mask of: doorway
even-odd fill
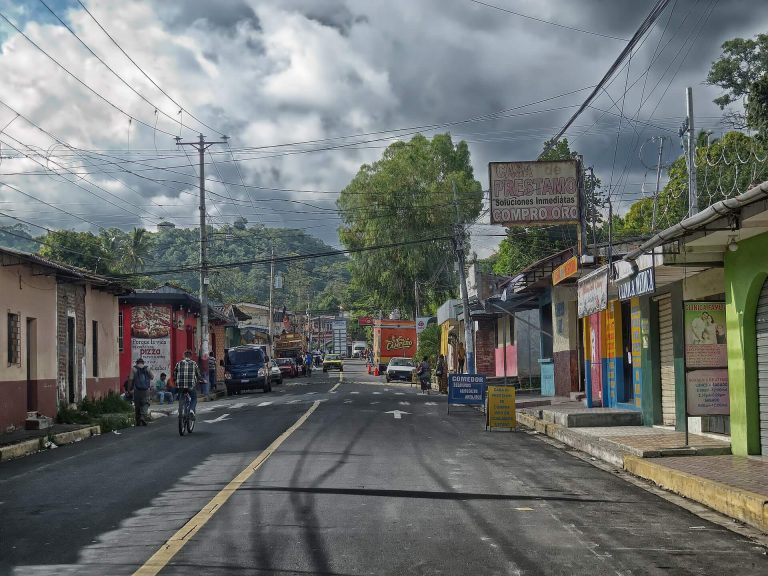
[[[26,355],[27,406],[27,411],[38,411],[37,380],[37,343],[36,322],[36,318],[27,318],[26,323],[26,337],[25,341]]]
[[[623,376],[622,387],[619,394],[619,402],[630,403],[634,402],[633,363],[632,347],[631,302],[630,300],[621,302],[621,336]]]
[[[75,318],[71,316],[67,318],[67,386],[68,402],[74,405],[76,396],[75,392],[76,374],[76,360],[75,356],[76,344]]]

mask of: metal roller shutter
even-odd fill
[[[761,452],[762,456],[768,456],[768,280],[763,285],[756,311],[757,368],[758,372],[758,389],[759,409]]]
[[[672,320],[672,300],[669,294],[658,299],[659,332],[660,366],[661,384],[662,424],[672,426],[676,425],[675,398],[675,379]]]

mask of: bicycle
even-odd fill
[[[195,416],[191,409],[191,405],[192,399],[188,388],[180,389],[178,417],[178,430],[180,435],[182,436],[187,432],[191,434],[194,429],[195,423]]]

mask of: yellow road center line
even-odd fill
[[[277,438],[244,469],[207,503],[200,511],[181,528],[151,557],[139,569],[134,572],[134,576],[153,576],[159,573],[183,547],[213,516],[244,482],[248,480],[291,434],[297,430],[320,405],[320,401],[315,401],[311,407],[288,429]]]
[[[334,392],[340,386],[341,382],[339,382],[328,392],[330,393]]]

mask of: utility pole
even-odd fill
[[[198,142],[182,142],[180,137],[176,137],[176,146],[191,146],[199,152],[199,196],[200,254],[200,274],[199,272],[201,319],[201,345],[200,350],[201,370],[205,382],[209,383],[209,373],[208,369],[209,353],[208,285],[209,281],[207,270],[208,263],[207,258],[207,241],[205,191],[205,151],[214,144],[225,144],[227,140],[212,142],[206,142],[205,137],[200,133]],[[207,384],[205,384],[206,388],[205,393],[207,393]]]
[[[698,202],[696,178],[695,153],[696,145],[696,138],[694,122],[692,87],[688,87],[686,91],[688,143],[688,148],[687,152],[688,158],[688,173],[689,177],[688,181],[689,189],[689,206],[688,217],[692,216],[698,213]]]
[[[464,312],[464,325],[466,358],[466,367],[469,374],[475,374],[473,328],[470,313],[465,271],[464,242],[464,230],[461,220],[458,203],[455,181],[452,185],[454,202],[456,207],[456,223],[454,229],[454,233],[453,242],[458,264],[460,280],[460,287]]]
[[[414,319],[417,319],[419,315],[419,300],[418,283],[416,279],[414,279],[414,286],[415,308],[415,314]]]
[[[662,165],[662,161],[664,142],[664,137],[658,137],[659,141],[659,145],[656,180],[655,191],[653,203],[652,222],[652,231],[656,230],[657,213],[658,197],[660,189],[660,181]]]
[[[270,246],[271,253],[270,272],[269,308],[268,327],[268,331],[269,353],[270,357],[274,356],[273,341],[273,319],[274,315],[273,304],[274,276],[274,248],[272,244]]]
[[[589,167],[590,175],[590,191],[589,204],[591,212],[592,236],[592,253],[595,258],[597,257],[597,237],[596,233],[597,215],[597,204],[595,180],[594,171],[592,166]]]

